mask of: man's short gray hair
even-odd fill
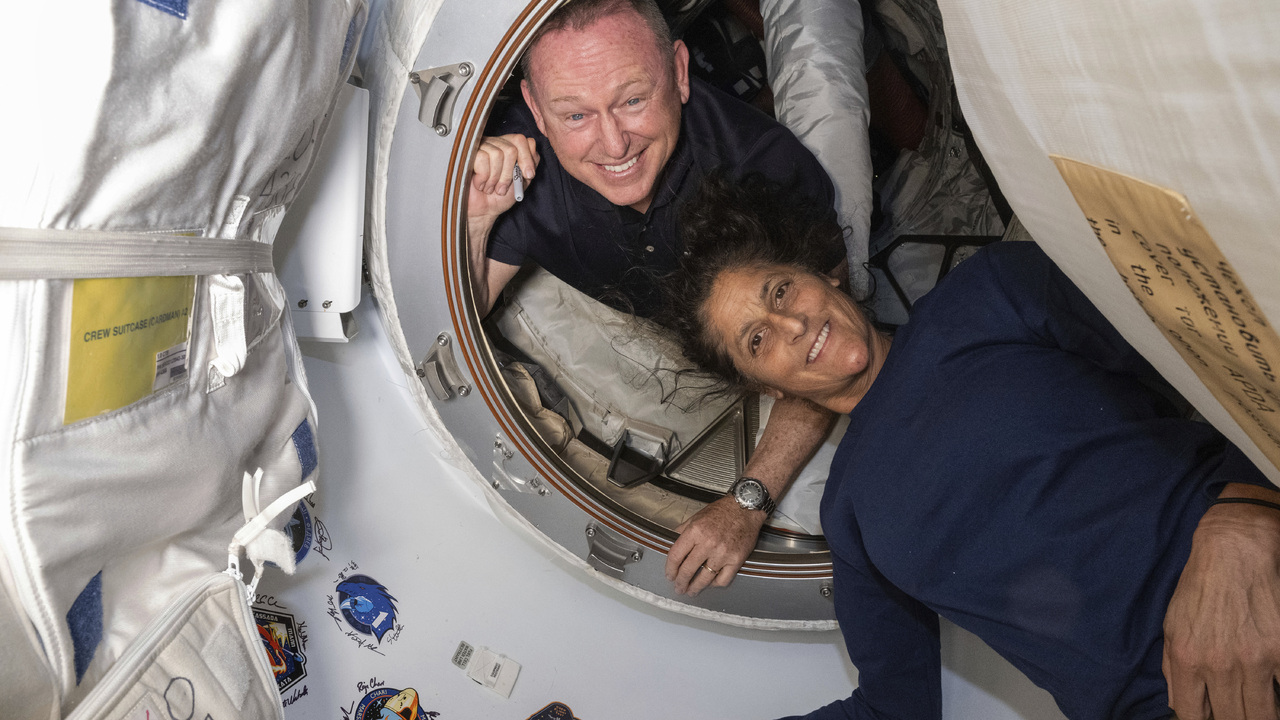
[[[668,64],[674,63],[673,41],[669,27],[662,12],[654,0],[570,0],[554,11],[536,31],[520,61],[520,68],[525,78],[530,79],[530,55],[542,37],[549,33],[566,29],[581,30],[590,26],[600,20],[620,13],[631,12],[638,14],[651,31],[661,55]]]

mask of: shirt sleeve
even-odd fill
[[[837,617],[851,660],[858,671],[859,686],[850,697],[832,703],[803,716],[793,716],[783,720],[941,720],[941,690],[939,620],[935,613],[894,586],[875,569],[859,545],[853,562],[833,555],[836,582],[835,599]]]

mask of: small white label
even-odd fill
[[[468,677],[477,683],[504,697],[509,698],[521,668],[520,664],[503,655],[495,653],[484,647],[475,648],[463,642],[454,654],[453,663],[459,667],[465,667]]]
[[[152,389],[153,393],[187,376],[187,343],[183,342],[156,354],[155,375]]]
[[[453,664],[461,669],[466,670],[469,663],[474,653],[474,648],[463,640],[459,645],[453,656],[452,660]]]

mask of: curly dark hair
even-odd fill
[[[722,345],[708,334],[707,305],[715,280],[726,270],[774,265],[788,265],[819,274],[830,272],[844,257],[843,232],[832,210],[799,193],[793,186],[774,183],[755,173],[735,181],[719,170],[705,178],[696,196],[681,208],[681,234],[686,248],[678,269],[662,279],[663,309],[657,320],[673,334],[684,356],[698,366],[700,374],[714,376],[723,382],[711,389],[710,396],[754,388],[751,382],[736,369]]]

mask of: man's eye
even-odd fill
[[[749,345],[750,352],[753,356],[757,353],[762,342],[762,333],[757,333],[750,338]]]
[[[640,98],[632,98],[627,101],[626,105],[633,106],[637,105],[641,102]]]
[[[568,116],[568,120],[573,121],[580,121],[585,117],[583,113],[573,113]]]

